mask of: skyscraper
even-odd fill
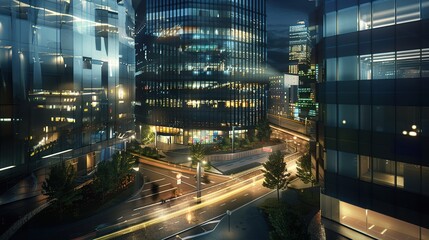
[[[298,100],[296,104],[296,108],[297,112],[296,115],[297,120],[305,121],[305,119],[310,118],[314,119],[317,115],[318,107],[315,100],[316,69],[317,65],[311,65],[311,61],[312,43],[309,29],[305,21],[298,21],[297,24],[289,27],[289,73],[299,75],[300,82],[298,92]]]
[[[324,81],[319,87],[324,124],[320,141],[324,166],[324,186],[321,197],[322,215],[326,218],[340,223],[378,239],[429,239],[429,209],[427,205],[429,198],[429,159],[426,151],[429,139],[429,102],[427,97],[429,93],[429,34],[429,0],[377,0],[345,1],[325,0],[324,5]]]
[[[289,73],[292,74],[306,75],[310,66],[311,42],[310,33],[305,21],[298,21],[297,24],[289,27]]]
[[[0,179],[4,188],[12,185],[15,181],[6,181],[37,171],[62,160],[68,160],[80,171],[86,172],[93,168],[96,162],[109,156],[108,147],[114,143],[115,136],[133,128],[131,99],[134,99],[134,12],[130,1],[74,1],[55,0],[45,1],[32,0],[22,1],[2,0],[0,5]]]
[[[209,1],[198,0],[193,2],[174,0],[165,1],[147,0],[145,29],[136,36],[143,42],[138,53],[136,118],[138,122],[155,127],[159,137],[158,141],[185,144],[195,142],[209,143],[218,141],[221,136],[228,136],[233,126],[237,126],[237,133],[242,134],[253,129],[260,119],[265,118],[267,106],[267,80],[264,76],[266,57],[266,19],[265,0]]]

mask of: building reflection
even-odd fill
[[[98,162],[110,156],[109,146],[121,143],[115,141],[116,134],[132,129],[133,120],[131,101],[134,97],[134,11],[130,1],[89,1],[83,0],[17,1],[1,0],[0,5],[0,167],[15,166],[0,172],[1,181],[13,183],[10,179],[23,176],[61,160],[69,160],[76,163],[77,169],[84,173]]]

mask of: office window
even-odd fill
[[[373,8],[372,10],[373,28],[377,28],[395,24],[395,1],[393,0],[376,0],[378,1],[374,1],[372,6]]]
[[[92,58],[88,57],[83,57],[83,69],[92,69]]]
[[[330,59],[326,59],[326,78],[327,81],[336,81],[336,75],[337,69],[336,62],[336,58],[328,58]]]
[[[359,128],[358,107],[357,105],[351,105],[339,104],[338,107],[338,120],[339,122],[338,127],[343,128],[348,128],[357,129]]]
[[[359,114],[360,120],[360,129],[370,131],[371,129],[371,106],[369,105],[360,105],[360,110]]]
[[[393,161],[385,159],[375,158],[374,156],[373,161],[373,182],[379,184],[383,185],[394,186],[395,182],[395,161]]]
[[[359,30],[364,30],[371,29],[372,25],[371,16],[371,3],[364,3],[366,4],[361,4],[359,10]]]
[[[422,193],[429,196],[429,167],[423,166],[422,167]]]
[[[372,127],[373,131],[378,132],[389,132],[394,133],[395,131],[395,108],[392,106],[373,106],[372,110],[372,114],[373,118],[372,119]]]
[[[429,77],[429,48],[426,48],[421,50],[422,51],[421,56],[421,76],[424,77]]]
[[[325,116],[326,125],[330,127],[337,127],[337,105],[333,104],[327,104],[326,107],[326,118]]]
[[[338,153],[338,157],[339,175],[346,176],[346,177],[357,178],[358,176],[358,171],[357,173],[358,167],[357,161],[358,155],[356,154],[344,152],[339,151]]]
[[[325,169],[329,172],[333,173],[337,173],[337,151],[329,149],[327,149],[326,156],[326,164]]]
[[[402,188],[405,190],[413,192],[420,193],[420,191],[421,173],[420,175],[421,168],[419,165],[409,164],[407,163],[397,162],[397,186],[398,188]]]
[[[396,23],[398,24],[412,21],[416,21],[420,20],[420,0],[396,0]]]
[[[420,76],[420,49],[415,50],[399,51],[397,52],[396,61],[396,78],[419,78]]]
[[[372,62],[372,57],[369,53],[368,55],[361,55],[359,58],[360,76],[360,80],[370,80],[372,77],[372,72],[371,68]]]
[[[348,81],[357,80],[358,78],[358,66],[357,57],[355,56],[349,56],[345,57],[339,57],[338,60],[338,81]]]
[[[397,134],[402,134],[406,135],[411,131],[417,132],[422,129],[421,128],[420,117],[420,109],[419,107],[407,106],[397,106],[396,109],[396,130]]]
[[[374,80],[379,79],[394,79],[395,77],[395,54],[394,52],[390,52],[388,53],[382,53],[374,54],[373,57],[373,78]]]
[[[330,12],[325,15],[325,37],[333,36],[336,35],[336,12]]]
[[[364,181],[371,182],[372,177],[371,164],[371,159],[369,156],[365,156],[361,155],[360,157],[359,155],[360,161],[360,172],[359,170],[360,175],[360,179]]]
[[[424,19],[428,19],[429,17],[429,0],[421,0],[421,8],[422,6],[421,13],[421,18]]]
[[[337,23],[338,29],[338,34],[343,34],[357,31],[357,6],[353,6],[348,8],[342,9],[338,11]]]

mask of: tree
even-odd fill
[[[301,157],[297,163],[297,177],[298,177],[306,184],[311,183],[312,187],[316,183],[316,179],[315,176],[313,176],[312,172],[311,157],[309,153],[307,153]]]
[[[265,180],[264,178],[263,186],[268,188],[277,190],[277,197],[279,202],[279,190],[286,188],[289,181],[288,179],[290,175],[287,171],[286,164],[284,161],[284,153],[280,152],[281,151],[277,151],[270,155],[268,161],[263,164],[264,169],[263,169]]]
[[[268,141],[270,138],[272,130],[271,129],[267,120],[265,119],[263,120],[261,120],[256,127],[257,132],[256,137],[257,137],[259,141]]]
[[[148,125],[142,125],[141,132],[141,143],[145,145],[149,144],[155,141],[155,134],[150,128]]]
[[[64,162],[60,163],[51,167],[49,176],[45,180],[42,185],[42,194],[48,196],[48,200],[55,200],[54,204],[58,209],[61,214],[64,210],[64,209],[71,205],[74,201],[79,200],[81,196],[79,191],[74,189],[74,185],[75,173],[73,166]]]
[[[113,166],[110,161],[101,161],[97,166],[97,170],[95,174],[95,178],[94,183],[96,191],[101,194],[102,199],[113,189],[114,189],[116,182],[113,176],[114,174]]]
[[[204,160],[206,153],[206,149],[204,145],[199,142],[196,143],[191,145],[190,150],[192,165],[193,167],[197,166],[198,162],[202,163],[203,159]],[[204,165],[205,170],[210,168],[210,164],[208,163]]]
[[[114,176],[116,179],[116,184],[120,187],[121,183],[129,176],[132,171],[133,164],[135,163],[135,157],[130,154],[126,152],[121,152],[118,154],[114,154],[112,157],[112,161],[114,172]]]
[[[135,162],[135,158],[130,154],[126,152],[120,152],[112,155],[112,161],[104,161],[99,163],[97,167],[97,171],[95,175],[96,179],[95,180],[96,189],[101,193],[103,197],[111,191],[122,187],[124,182],[131,173],[133,165]]]

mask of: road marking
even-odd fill
[[[224,203],[219,206],[225,206],[227,204],[225,203]]]
[[[247,193],[243,196],[248,196],[250,194]]]
[[[120,220],[124,217],[122,216],[117,219],[118,220]]]
[[[203,214],[207,211],[203,211],[198,214]]]
[[[170,183],[167,184],[161,185],[160,184],[159,188],[164,187],[172,184]]]
[[[134,214],[130,215],[133,217],[140,214],[141,213],[136,213]]]
[[[207,185],[205,183],[201,182],[202,185]]]
[[[173,222],[176,224],[180,222],[181,221],[175,221],[177,222]]]
[[[141,197],[127,201],[127,202],[131,202],[136,201],[141,199],[146,198],[159,194],[170,191],[177,189],[177,187],[173,187],[175,188],[171,188],[163,191],[158,191],[160,192],[152,194],[142,197]]]
[[[176,180],[176,178],[174,177],[172,177],[168,175],[162,173],[149,169],[146,168],[145,170],[161,175],[169,178],[172,179]],[[190,184],[183,181],[182,180],[182,184],[185,184],[194,188],[195,188],[195,186]]]
[[[161,178],[163,179],[159,179],[145,183],[146,184],[148,184],[156,182],[165,180],[165,178]]]
[[[238,199],[234,199],[230,202],[234,202]]]
[[[161,230],[165,227],[160,227],[159,230]]]
[[[215,183],[217,182],[214,181],[209,181],[214,184]]]
[[[157,205],[161,204],[158,202],[159,203],[155,203],[148,205],[144,206],[133,209],[133,211],[141,210],[142,209],[151,207]],[[154,211],[158,210],[159,209],[155,209]]]

